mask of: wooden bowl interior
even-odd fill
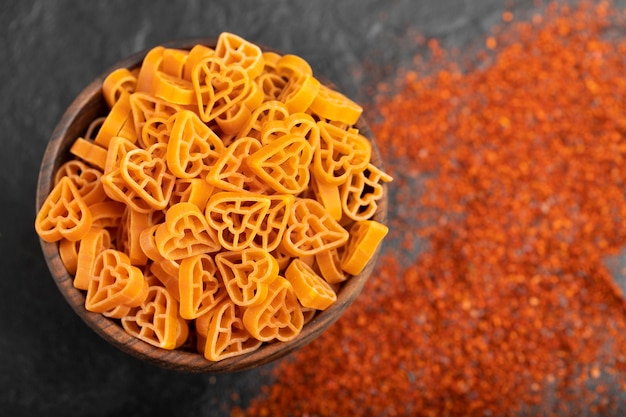
[[[336,321],[356,298],[374,269],[377,255],[370,261],[361,274],[352,277],[342,284],[337,294],[337,301],[326,310],[317,313],[314,319],[306,324],[296,339],[287,343],[278,342],[265,344],[255,351],[248,354],[215,362],[208,361],[196,351],[179,349],[170,351],[157,348],[126,333],[118,322],[99,314],[90,312],[85,309],[85,294],[73,287],[73,277],[69,275],[61,260],[57,243],[48,243],[40,239],[42,250],[52,276],[62,294],[79,317],[104,339],[121,350],[136,357],[166,368],[189,372],[228,372],[241,371],[265,364],[282,357],[312,341],[317,337],[329,326]],[[71,158],[69,150],[74,140],[85,133],[90,123],[96,118],[106,114],[108,110],[101,93],[101,85],[106,75],[113,69],[122,67],[131,68],[139,66],[146,51],[133,55],[119,62],[96,79],[83,90],[65,112],[52,134],[41,164],[36,195],[36,211],[40,208],[53,186],[54,175],[60,165]],[[362,134],[371,140],[373,147],[372,162],[378,166],[382,166],[381,157],[371,131],[362,117],[356,125]],[[199,43],[214,47],[215,40],[199,39],[193,39],[165,44],[165,46],[187,49]],[[387,212],[387,191],[385,188],[385,196],[379,203],[379,207],[374,216],[375,220],[385,223]]]

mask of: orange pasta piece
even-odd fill
[[[189,52],[186,60],[184,65],[182,77],[184,79],[190,81],[192,80],[192,71],[196,64],[204,58],[215,55],[215,51],[213,49],[201,44],[197,44],[192,47]]]
[[[142,62],[139,73],[137,77],[136,92],[151,92],[153,83],[153,80],[156,73],[161,66],[165,49],[163,46],[158,46],[153,48],[147,53]]]
[[[255,232],[255,238],[250,242],[250,246],[264,249],[269,252],[271,252],[278,248],[282,240],[283,234],[287,226],[288,219],[295,201],[295,197],[291,195],[281,194],[267,196],[269,203],[269,207],[264,217]]]
[[[141,246],[140,239],[141,233],[146,229],[150,228],[150,221],[148,213],[139,212],[127,207],[120,220],[116,242],[116,247],[128,255],[132,264],[138,266],[146,264],[148,258],[143,250]]]
[[[157,229],[155,235],[156,246],[160,254],[165,258],[171,260],[176,260],[203,253],[210,253],[219,251],[221,248],[217,240],[216,235],[214,230],[208,226],[206,219],[198,207],[191,203],[179,203],[169,208],[166,214],[165,223],[160,225]]]
[[[65,267],[70,275],[75,275],[76,273],[78,258],[78,253],[81,241],[72,241],[62,238],[59,243],[59,254],[62,262]]]
[[[247,165],[259,178],[277,192],[296,195],[303,191],[308,186],[310,178],[309,166],[313,156],[313,150],[304,137],[296,135],[285,135],[278,139],[273,141],[252,154],[247,159]]]
[[[206,254],[199,254],[183,259],[180,265],[179,276],[180,316],[186,319],[194,319],[204,314],[214,308],[219,302],[228,297],[228,294],[221,278],[217,267],[212,257]]]
[[[204,58],[194,66],[192,73],[192,81],[196,95],[199,115],[204,122],[209,122],[239,103],[248,95],[250,87],[250,82],[248,73],[241,66],[228,66],[223,60],[216,56],[209,56]]]
[[[104,201],[107,197],[101,182],[102,171],[91,167],[79,160],[74,159],[66,162],[58,169],[55,175],[54,183],[57,184],[62,177],[66,176],[71,178],[86,205],[90,205]]]
[[[183,70],[187,60],[189,53],[189,51],[181,49],[171,48],[164,49],[161,63],[160,68],[163,72],[173,77],[182,78],[183,74]]]
[[[138,138],[139,145],[145,149],[156,143],[168,143],[170,134],[172,128],[175,115],[167,117],[167,115],[154,115],[146,120],[141,129],[141,134]]]
[[[137,137],[141,136],[144,124],[153,117],[159,116],[164,118],[168,118],[183,108],[176,103],[171,103],[147,93],[138,91],[130,95],[129,99],[134,129]]]
[[[106,161],[107,150],[104,148],[89,140],[81,138],[77,138],[70,149],[70,153],[71,153],[91,165],[100,169],[104,169]]]
[[[315,200],[309,199],[298,199],[294,204],[288,222],[288,227],[284,234],[283,241],[285,250],[295,256],[299,256],[314,255],[320,252],[340,247],[348,241],[349,233],[335,220],[331,216],[320,203]]]
[[[243,324],[239,307],[233,303],[230,299],[225,299],[213,309],[206,313],[207,329],[206,336],[203,335],[204,343],[201,349],[206,359],[212,361],[217,361],[236,356],[245,354],[256,350],[262,345],[262,341],[258,340],[251,336]]]
[[[215,188],[202,178],[194,178],[190,179],[177,179],[173,190],[169,200],[169,206],[171,206],[183,202],[189,202],[197,206],[201,211],[205,211],[206,204],[210,197],[213,193]]]
[[[96,257],[103,251],[112,247],[112,241],[109,233],[106,229],[92,228],[81,241],[80,247],[77,256],[77,267],[73,283],[74,287],[83,290],[88,290],[92,277],[93,269]]]
[[[134,128],[133,123],[131,104],[130,100],[131,94],[123,91],[115,103],[106,117],[99,129],[93,142],[107,149],[110,142],[113,137],[123,137],[132,143],[135,143],[138,136]]]
[[[125,204],[108,199],[102,202],[89,205],[88,208],[92,216],[92,227],[108,228],[115,229],[120,225],[120,220],[126,208]]]
[[[371,220],[364,220],[355,223],[350,230],[350,239],[343,254],[341,261],[341,266],[343,270],[353,275],[359,274],[373,256],[381,242],[388,232],[388,227],[378,222]]]
[[[337,297],[336,294],[327,282],[314,271],[307,263],[300,259],[294,259],[285,272],[285,278],[292,284],[295,294],[303,307],[324,310],[336,301]]]
[[[256,78],[255,82],[263,94],[263,98],[265,102],[276,100],[278,100],[287,84],[287,79],[274,72],[264,72]]]
[[[91,214],[74,183],[69,177],[63,177],[55,186],[46,199],[38,212],[35,222],[35,229],[42,240],[49,242],[55,242],[65,238],[71,241],[76,241],[82,239],[88,232],[91,226],[92,220]]]
[[[144,278],[141,270],[131,264],[127,255],[120,251],[113,249],[106,249],[98,254],[95,259],[85,301],[85,308],[90,311],[102,313],[111,310],[120,305],[139,305],[142,301],[140,297],[144,289]]]
[[[263,71],[264,65],[264,60],[262,51],[258,46],[232,33],[223,32],[218,37],[215,49],[215,56],[222,58],[227,65],[238,65],[245,69],[250,79],[254,79]]]
[[[114,137],[111,141],[107,154],[107,160],[102,180],[103,186],[106,193],[111,199],[125,204],[140,212],[149,212],[155,210],[152,206],[142,198],[138,194],[133,188],[131,188],[122,175],[121,170],[121,165],[127,154],[132,151],[141,149],[122,137]]]
[[[304,322],[304,317],[302,312],[302,308],[299,304],[292,286],[285,278],[279,276],[271,282],[268,290],[268,294],[263,301],[259,304],[247,307],[243,315],[243,323],[248,332],[258,340],[263,341],[269,341],[276,340],[286,342],[294,339],[301,332]]]
[[[160,224],[156,224],[146,228],[142,230],[139,236],[139,244],[142,251],[147,258],[158,263],[165,259],[160,253],[157,248],[155,238],[155,233]]]
[[[166,267],[165,267],[167,260],[163,259],[164,260],[153,262],[150,266],[150,271],[153,275],[160,283],[160,284],[166,288],[169,294],[176,300],[180,300],[179,277],[179,270],[170,270]]]
[[[223,281],[230,298],[234,303],[243,307],[247,307],[261,303],[267,295],[269,286],[272,281],[277,278],[279,270],[278,264],[271,254],[262,249],[253,248],[249,248],[241,251],[230,251],[218,253],[215,257],[215,262],[220,272]]]
[[[278,100],[282,101],[291,113],[305,112],[309,107],[315,98],[321,85],[319,81],[310,74],[303,73],[295,73],[290,76],[289,80],[279,95]]]
[[[261,194],[229,192],[221,192],[213,195],[208,201],[205,212],[209,226],[217,232],[217,236],[220,246],[228,250],[236,251],[250,247],[256,239],[258,232],[262,229],[265,218],[271,206],[271,200],[266,196]]]
[[[329,184],[312,176],[311,181],[311,187],[315,196],[315,199],[321,203],[334,220],[340,221],[343,215],[342,202],[339,189],[336,185]]]
[[[261,140],[263,145],[267,145],[273,141],[278,139],[285,135],[291,134],[301,136],[305,138],[313,150],[316,150],[319,144],[320,136],[319,128],[312,116],[306,113],[294,113],[282,120],[271,120],[264,124],[261,131]]]
[[[186,110],[182,110],[175,115],[167,147],[167,165],[170,171],[179,178],[195,178],[208,171],[216,162],[223,152],[225,147],[219,137],[193,112]]]
[[[321,275],[329,284],[338,284],[348,279],[350,277],[341,268],[341,253],[338,248],[320,252],[315,255],[315,260]]]
[[[356,129],[350,128],[346,130],[327,122],[317,122],[320,130],[320,144],[315,153],[313,168],[314,175],[321,180],[329,184],[339,185],[345,182],[352,173],[361,171],[365,169],[370,161],[371,155],[371,145],[367,139],[358,133]]]
[[[134,93],[137,83],[137,78],[126,68],[118,68],[107,75],[103,82],[102,90],[103,96],[109,108],[112,108],[119,99],[123,93]]]
[[[279,57],[277,57],[274,66],[276,73],[284,77],[289,78],[295,75],[301,74],[310,75],[314,75],[311,67],[306,60],[296,55],[290,54],[286,54]]]
[[[344,95],[322,84],[317,94],[310,106],[310,111],[326,119],[340,122],[348,125],[352,125],[357,122],[363,111],[362,107],[358,105]]]
[[[177,105],[192,105],[195,101],[195,93],[192,82],[169,74],[164,71],[156,71],[153,81],[152,93],[158,98]]]
[[[164,287],[153,286],[149,288],[147,296],[140,306],[132,309],[130,313],[121,319],[122,327],[130,334],[145,342],[163,349],[171,350],[176,348],[179,336],[181,323],[178,319],[178,303]]]
[[[263,127],[269,122],[285,120],[289,115],[289,112],[282,102],[275,100],[266,101],[259,105],[252,113],[245,125],[240,130],[237,135],[237,139],[245,137],[251,137],[261,141]]]
[[[365,170],[352,173],[344,184],[340,185],[340,191],[342,211],[346,216],[353,220],[358,221],[370,219],[378,209],[378,201],[384,197],[383,183],[392,181],[392,177],[370,163]]]
[[[130,194],[134,200],[140,199],[144,201],[139,205],[143,208],[139,211],[161,210],[167,207],[175,182],[175,177],[168,171],[168,167],[165,161],[165,156],[167,148],[165,144],[161,143],[156,143],[146,150],[139,148],[128,151],[120,161],[119,172],[122,179],[129,188],[124,197],[131,199]],[[145,206],[149,210],[144,210]]]
[[[207,174],[206,181],[217,188],[229,191],[248,191],[258,193],[266,191],[269,187],[259,180],[246,163],[247,158],[253,153],[261,149],[262,145],[258,140],[251,137],[245,137],[237,140],[227,147]]]
[[[263,93],[255,83],[250,82],[245,97],[240,101],[231,106],[223,112],[215,116],[215,121],[225,135],[234,135],[238,134],[250,118],[253,111],[260,106],[263,101]]]

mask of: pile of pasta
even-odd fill
[[[118,321],[128,333],[158,348],[174,349],[191,344],[208,360],[216,361],[257,350],[263,343],[292,341],[317,312],[334,304],[340,284],[363,270],[388,232],[387,226],[372,219],[391,177],[371,162],[372,144],[355,126],[363,109],[334,89],[317,81],[308,62],[297,56],[268,52],[232,33],[221,33],[214,48],[199,44],[187,50],[157,46],[148,52],[138,69],[116,68],[103,80],[102,93],[110,111],[92,122],[83,136],[76,138],[71,147],[72,158],[61,165],[56,174],[53,188],[37,214],[35,228],[42,241],[58,242],[60,256],[77,289],[85,292],[85,308]]]

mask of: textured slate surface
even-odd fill
[[[0,194],[2,214],[0,224],[0,416],[111,415],[228,415],[228,404],[245,404],[267,378],[270,365],[248,372],[226,375],[189,375],[157,368],[128,356],[105,343],[72,313],[48,274],[33,227],[37,172],[48,138],[66,107],[90,80],[127,55],[176,38],[215,37],[222,31],[232,31],[254,42],[307,58],[316,72],[335,82],[342,90],[367,105],[372,96],[367,94],[374,82],[389,80],[398,66],[409,61],[420,50],[410,42],[416,32],[438,37],[450,45],[465,45],[478,38],[500,18],[505,2],[486,0],[479,2],[456,0],[421,1],[403,0],[357,0],[177,1],[129,1],[5,0],[0,8],[0,132]]]

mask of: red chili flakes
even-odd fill
[[[624,25],[624,13],[605,2],[585,2],[575,6],[550,4],[527,21],[513,21],[513,13],[503,14],[505,24],[487,37],[486,49],[470,67],[460,64],[433,40],[427,42],[433,53],[428,61],[417,60],[394,85],[388,83],[371,112],[383,116],[374,129],[395,184],[391,205],[391,234],[377,271],[354,306],[325,334],[274,368],[275,382],[245,410],[236,410],[233,415],[268,416],[355,416],[592,415],[621,415],[626,409],[626,304],[604,261],[626,247],[626,40],[616,34]]]

